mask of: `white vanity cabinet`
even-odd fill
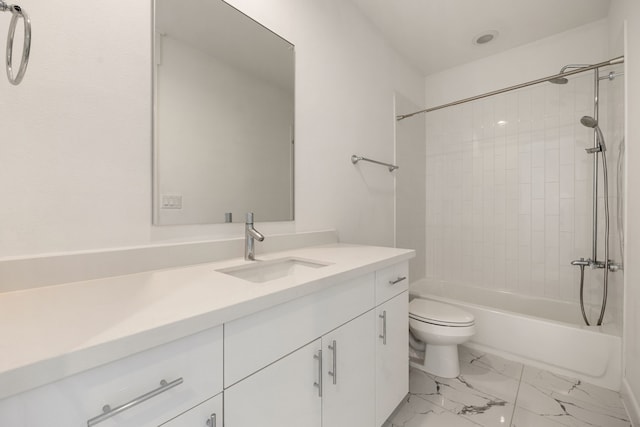
[[[0,400],[0,426],[15,427],[83,426],[92,427],[283,427],[380,427],[408,392],[408,294],[407,261],[372,272],[371,267],[358,274],[352,270],[341,272],[341,280],[301,283],[307,288],[284,300],[281,295],[267,294],[257,301],[251,314],[220,320],[223,324],[79,373],[49,384]],[[68,359],[82,357],[82,353],[71,353]]]
[[[375,383],[376,401],[375,410],[376,426],[380,426],[392,413],[408,392],[409,384],[408,361],[408,291],[403,291],[398,295],[380,305],[376,309],[378,321],[378,331],[376,343]]]
[[[225,389],[246,377],[329,332],[373,308],[375,299],[374,292],[374,274],[370,274],[335,285],[326,289],[224,324],[225,343],[224,354]]]
[[[0,426],[15,427],[85,426],[110,427],[156,427],[223,391],[222,377],[223,335],[222,327],[216,327],[69,377],[64,379],[8,398],[0,401]],[[110,406],[113,416],[100,418],[106,405]],[[128,404],[127,409],[117,412],[118,408]]]
[[[372,308],[375,302],[373,273],[329,287],[324,290],[225,324],[225,427],[244,427],[258,425],[267,427],[288,425],[320,427],[327,404],[340,408],[339,398],[352,399],[344,396],[356,387],[368,387],[362,394],[372,393],[373,377],[374,360],[372,333],[374,326]],[[347,371],[363,368],[353,364],[363,355],[370,360],[364,365],[367,379],[364,383]],[[336,368],[337,363],[336,386],[328,372]],[[335,339],[337,352],[328,349]],[[373,414],[373,395],[368,413]],[[328,424],[324,426],[357,425],[353,424]]]
[[[380,427],[408,392],[408,294],[407,263],[402,263],[295,300],[225,324],[225,427],[247,427],[251,426],[278,427],[285,425],[320,427]]]
[[[404,262],[376,271],[376,315],[377,323],[375,377],[376,402],[375,407],[376,426],[382,425],[408,392],[408,302],[408,263]]]
[[[225,390],[225,427],[274,426],[319,427],[323,426],[340,427],[373,427],[375,416],[375,379],[373,374],[375,365],[374,343],[372,339],[374,328],[374,311],[371,310],[354,319],[237,383]]]

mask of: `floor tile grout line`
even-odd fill
[[[514,423],[514,418],[517,406],[517,403],[520,389],[522,381],[525,365],[521,363],[521,368],[520,377],[518,383],[518,388],[515,395],[512,414],[511,413],[510,427],[517,427]]]

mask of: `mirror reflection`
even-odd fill
[[[224,2],[217,0],[155,0],[154,84],[154,223],[158,225],[244,222],[245,212],[254,212],[256,221],[293,221],[294,52],[293,45]]]

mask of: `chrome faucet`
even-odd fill
[[[262,234],[255,229],[253,225],[254,218],[254,213],[246,213],[245,232],[245,249],[244,260],[255,260],[255,240],[262,242],[265,238]]]

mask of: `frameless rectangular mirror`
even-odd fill
[[[294,154],[294,46],[268,29],[221,0],[155,0],[154,9],[154,224],[161,225],[243,222],[245,212],[254,212],[257,221],[293,221]]]

